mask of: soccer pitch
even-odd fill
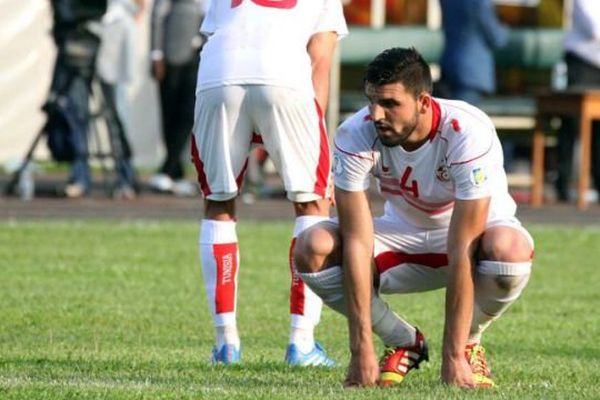
[[[177,222],[78,222],[0,222],[0,399],[76,399],[99,398],[122,399],[297,399],[369,399],[384,398],[439,399],[447,398],[552,399],[600,398],[599,380],[600,360],[600,228],[530,227],[537,244],[533,276],[522,298],[485,334],[484,341],[499,388],[492,391],[465,391],[443,387],[439,382],[440,355],[444,300],[442,291],[415,295],[386,297],[393,309],[422,330],[429,341],[431,361],[409,374],[402,386],[390,389],[344,390],[341,385],[349,357],[346,320],[325,308],[316,336],[341,366],[330,370],[291,368],[282,363],[289,331],[287,255],[291,223],[239,222],[238,227],[241,255],[238,320],[242,343],[242,365],[211,367],[208,361],[214,334],[207,306],[197,252],[198,224]]]

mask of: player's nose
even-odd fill
[[[377,104],[370,103],[369,108],[370,116],[372,121],[378,121],[378,120],[383,118],[384,116],[384,112],[382,107]]]

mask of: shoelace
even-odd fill
[[[481,346],[475,345],[467,350],[467,357],[468,361],[472,368],[473,373],[485,375],[485,376],[489,375],[489,372],[485,358],[485,349]]]
[[[384,355],[381,357],[380,362],[380,367],[386,366],[385,365],[390,357],[396,353],[397,348],[393,347],[386,347],[384,351]]]

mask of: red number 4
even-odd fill
[[[260,6],[271,8],[285,9],[289,9],[294,8],[297,4],[297,0],[250,0]],[[242,4],[243,0],[231,0],[231,8],[235,8]]]
[[[409,178],[412,171],[412,169],[409,165],[404,172],[400,182],[400,186],[403,191],[408,192],[412,192],[412,194],[414,198],[418,198],[419,194],[418,185],[416,180],[412,180],[410,186],[410,188],[407,184],[407,182]]]

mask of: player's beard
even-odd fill
[[[384,121],[376,121],[375,124],[379,139],[384,146],[389,147],[395,147],[404,144],[415,130],[417,129],[419,115],[416,110],[413,119],[408,123],[403,126],[399,132],[395,130],[391,125]],[[381,135],[382,131],[391,131],[394,132],[390,135]]]

